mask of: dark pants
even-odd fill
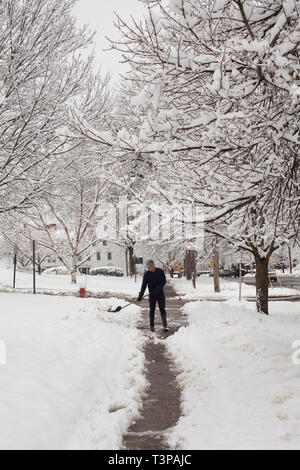
[[[163,325],[166,329],[167,325],[167,321],[166,306],[166,300],[164,292],[157,294],[151,293],[150,296],[149,300],[150,306],[150,327],[154,327],[156,304],[158,303],[160,311],[163,324]]]

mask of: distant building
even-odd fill
[[[127,274],[126,269],[126,252],[124,248],[112,243],[108,242],[103,242],[96,253],[93,253],[83,265],[79,267],[80,272],[84,274],[89,274],[90,269],[101,267],[117,267],[122,269],[125,275]]]
[[[126,260],[127,255],[126,252],[126,248],[115,244],[105,240],[99,247],[96,253],[94,251],[89,258],[87,253],[84,254],[85,262],[79,267],[79,271],[83,274],[89,274],[91,269],[103,267],[117,267],[122,269],[125,276],[128,274],[128,260]],[[54,256],[50,256],[43,265],[44,270],[53,267],[60,266],[61,262]],[[138,254],[137,259],[136,270],[137,274],[143,274],[144,270],[144,258]],[[79,257],[78,264],[82,263],[83,257]]]

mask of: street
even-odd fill
[[[288,276],[283,276],[281,277],[279,273],[280,282],[282,287],[300,289],[300,277]],[[247,284],[248,285],[255,286],[256,282],[255,280],[255,276],[251,277],[243,277],[243,283]],[[230,280],[237,283],[238,279],[230,278]],[[277,286],[279,285],[278,282],[275,282],[274,285]]]

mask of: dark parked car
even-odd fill
[[[221,270],[220,273],[220,277],[223,278],[227,278],[232,277],[232,272],[233,271],[229,270],[225,269],[227,270]]]
[[[234,269],[232,272],[231,270],[232,276],[232,277],[239,278],[240,276],[240,268],[238,268]],[[242,277],[244,277],[247,273],[248,272],[244,269],[242,269]]]
[[[227,270],[222,269],[220,270],[219,271],[219,277],[222,278],[226,278],[233,277],[233,272],[231,270],[225,269]],[[210,272],[209,277],[214,277],[214,273],[212,272]]]

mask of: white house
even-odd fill
[[[84,274],[89,273],[91,269],[105,267],[117,267],[122,269],[125,276],[128,274],[128,256],[124,247],[115,244],[108,241],[103,241],[96,253],[94,251],[91,255],[78,269]],[[61,264],[53,255],[46,260],[44,264],[44,269],[52,268]],[[138,253],[137,258],[138,263],[136,267],[137,274],[143,274],[144,270],[144,258]],[[79,257],[78,264],[80,264],[83,258]],[[88,258],[85,252],[84,259]]]

